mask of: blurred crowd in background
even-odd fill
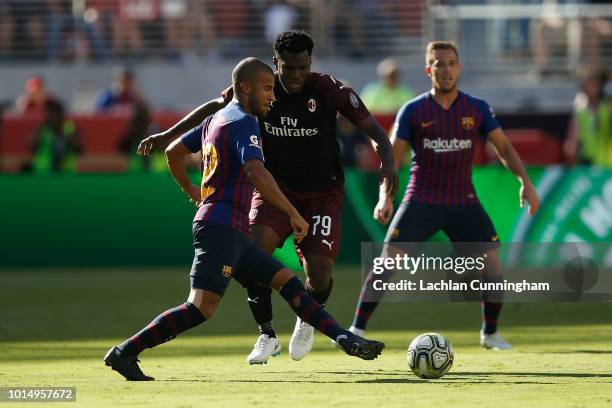
[[[0,0],[0,61],[38,60],[43,61],[94,61],[160,59],[187,62],[196,58],[214,59],[233,58],[246,54],[268,54],[270,44],[279,32],[298,27],[310,32],[315,39],[319,55],[360,59],[409,54],[420,45],[422,34],[435,30],[439,32],[458,31],[463,40],[475,45],[485,45],[483,34],[496,37],[494,43],[504,53],[519,57],[532,56],[540,73],[546,76],[563,68],[554,61],[559,54],[577,53],[568,57],[584,59],[590,64],[602,64],[601,56],[612,53],[612,14],[592,12],[583,14],[562,7],[581,5],[609,5],[608,0],[287,0]],[[452,16],[427,12],[447,6],[471,6],[501,7],[528,6],[518,13],[502,8],[497,11],[509,17],[487,22],[493,9],[482,8],[480,13]],[[445,27],[439,28],[436,22],[444,21]],[[491,29],[482,29],[483,24],[493,25]],[[458,23],[462,28],[451,28]]]
[[[0,0],[0,58],[7,60],[46,60],[55,61],[129,59],[135,60],[156,58],[185,61],[199,57],[211,59],[236,57],[255,50],[268,50],[270,44],[279,32],[298,26],[317,35],[318,52],[325,53],[331,48],[349,57],[356,58],[378,54],[378,48],[369,40],[383,37],[390,38],[406,35],[420,36],[421,14],[424,0],[405,2],[398,0],[311,0],[22,0]]]
[[[97,92],[91,104],[98,121],[87,122],[89,127],[112,126],[110,119],[120,116],[122,121],[113,139],[100,144],[103,155],[91,156],[87,151],[92,137],[83,137],[82,125],[66,111],[71,101],[63,101],[53,93],[54,85],[41,76],[32,76],[24,85],[24,95],[2,107],[14,119],[20,115],[40,118],[34,128],[19,125],[14,133],[0,130],[0,171],[67,171],[76,168],[79,157],[84,169],[165,169],[164,157],[145,160],[134,156],[136,144],[145,137],[174,123],[184,112],[160,120],[154,106],[146,99],[146,85],[139,85],[136,66],[151,60],[188,63],[192,61],[232,61],[251,54],[269,58],[272,43],[279,32],[293,28],[302,28],[312,33],[315,43],[315,59],[379,60],[376,74],[372,72],[373,81],[357,91],[371,111],[388,131],[399,108],[425,89],[411,89],[405,85],[406,74],[401,58],[408,55],[422,61],[423,47],[428,38],[453,38],[460,44],[461,60],[472,71],[500,66],[530,66],[542,81],[555,77],[575,83],[577,90],[567,127],[550,138],[537,132],[523,132],[515,141],[527,134],[536,136],[526,142],[531,150],[559,149],[545,164],[588,164],[612,168],[612,98],[608,68],[612,54],[612,6],[610,1],[594,0],[437,0],[308,0],[0,0],[0,65],[65,63],[125,64],[116,71],[112,82]],[[337,134],[344,164],[367,170],[376,169],[379,164],[368,139],[346,120],[339,117]],[[21,148],[13,141],[17,137],[27,140],[27,153],[12,154]],[[507,17],[481,21],[482,12],[496,17],[495,10]],[[122,158],[117,166],[106,165],[118,156],[130,161],[127,168]]]

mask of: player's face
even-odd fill
[[[273,61],[278,71],[282,84],[289,94],[295,94],[301,92],[304,86],[306,79],[310,73],[312,60],[307,51],[297,53],[293,53],[285,51],[281,56],[274,57]]]
[[[274,92],[274,77],[272,73],[264,71],[260,71],[256,76],[249,98],[249,108],[254,115],[260,118],[265,118],[270,110],[272,101],[275,99]]]
[[[461,69],[457,56],[452,49],[443,49],[441,50],[434,50],[432,60],[429,65],[425,68],[426,72],[431,79],[433,88],[443,93],[450,93],[456,90],[457,82]]]

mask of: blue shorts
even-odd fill
[[[193,226],[193,233],[195,253],[192,268],[190,274],[190,282],[191,288],[208,290],[222,297],[232,277],[246,288],[257,283],[267,287],[276,273],[284,267],[281,263],[259,248],[254,241],[242,233],[228,226],[201,221],[194,221]]]
[[[464,246],[457,245],[457,252],[463,252],[463,247],[472,250],[485,251],[498,248],[500,245],[497,233],[490,218],[480,203],[460,206],[448,206],[414,203],[408,202],[401,205],[397,211],[389,227],[384,242],[402,242],[421,243],[426,241],[439,231],[443,231],[452,243],[476,243],[476,247],[472,245]]]

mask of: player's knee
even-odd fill
[[[203,316],[208,320],[212,319],[219,304],[220,303],[213,303],[209,302],[207,303],[202,303],[195,305]]]
[[[196,289],[191,291],[188,301],[194,305],[202,314],[209,321],[213,316],[220,302],[221,298],[220,296],[211,292],[205,291],[200,289]]]
[[[331,276],[331,271],[327,271],[322,269],[314,273],[308,275],[307,281],[307,285],[312,291],[317,292],[322,292],[327,290],[330,284]]]

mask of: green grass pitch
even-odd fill
[[[305,406],[372,407],[412,406],[461,407],[487,406],[588,407],[612,407],[612,304],[506,304],[501,322],[502,333],[516,346],[511,352],[487,351],[478,346],[479,304],[387,303],[382,305],[372,319],[368,336],[385,342],[387,347],[380,359],[368,362],[349,357],[334,349],[323,335],[317,334],[314,351],[301,362],[292,362],[287,353],[287,345],[294,321],[289,309],[278,295],[274,295],[275,321],[283,346],[282,354],[263,366],[247,366],[245,358],[256,338],[256,329],[245,301],[246,294],[236,283],[232,284],[217,314],[212,320],[168,343],[141,355],[143,371],[157,378],[153,383],[130,383],[102,364],[102,357],[108,348],[141,328],[160,312],[184,301],[188,290],[187,269],[145,270],[8,270],[0,271],[0,386],[77,386],[77,403],[54,403],[53,407],[98,407],[148,406],[163,407],[259,406],[300,407]],[[437,331],[447,336],[455,348],[455,364],[447,376],[439,380],[420,380],[409,371],[405,357],[407,345],[414,336],[427,331]],[[339,268],[335,273],[335,287],[328,308],[342,324],[349,326],[358,291],[359,273],[357,268]],[[29,406],[25,404],[0,404],[7,406]]]

